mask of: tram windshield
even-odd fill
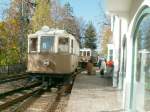
[[[55,37],[49,36],[41,36],[40,48],[40,52],[53,52],[54,38]]]

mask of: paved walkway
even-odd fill
[[[115,88],[112,87],[112,79],[109,77],[104,77],[102,78],[98,75],[94,75],[90,76],[85,74],[82,74],[78,75],[75,81],[75,82],[68,104],[66,111],[67,112],[122,112],[122,109],[121,104],[122,106],[121,99],[122,99],[121,92]]]

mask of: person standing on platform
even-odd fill
[[[105,59],[101,59],[100,74],[101,76],[105,76],[104,75],[106,71],[106,60]]]
[[[107,72],[109,76],[112,76],[114,67],[114,63],[111,58],[107,63]]]
[[[98,59],[97,65],[100,70],[101,64],[102,59],[100,57],[99,56]]]
[[[89,60],[87,64],[87,68],[86,66],[88,74],[89,75],[91,75],[92,74],[93,66],[92,60]]]

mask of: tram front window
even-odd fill
[[[53,51],[54,37],[48,36],[42,36],[41,39],[40,48],[40,52],[52,52]]]

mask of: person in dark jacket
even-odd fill
[[[101,77],[102,75],[103,77],[106,72],[106,64],[105,60],[102,60],[101,62],[100,73]]]
[[[86,70],[87,68],[88,75],[91,75],[92,73],[93,68],[93,64],[92,60],[89,60],[87,64]]]

